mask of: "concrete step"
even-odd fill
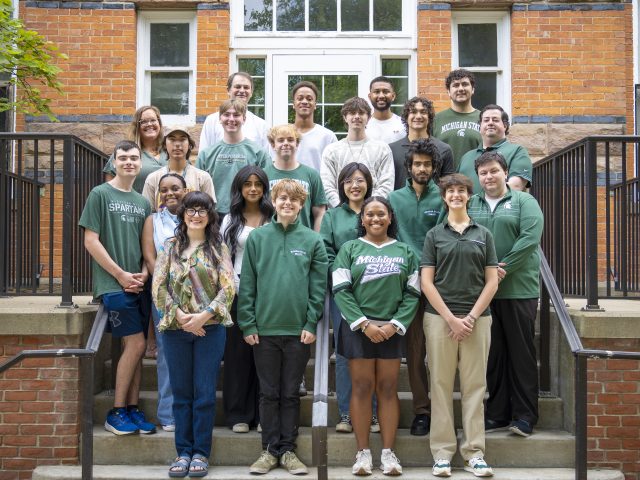
[[[156,480],[167,476],[167,466],[146,466],[99,465],[94,467],[93,476],[94,480]],[[575,480],[575,474],[573,468],[497,468],[493,478],[497,480]],[[40,466],[33,471],[32,480],[79,480],[81,470],[79,466]],[[255,480],[257,476],[249,474],[246,467],[211,466],[205,479],[228,480]],[[613,470],[589,470],[588,475],[588,480],[624,480],[624,476],[621,472]],[[423,480],[430,475],[430,470],[408,467],[403,469],[402,479],[409,480]],[[342,467],[334,467],[328,469],[328,478],[332,480],[354,480],[350,468]],[[259,477],[268,480],[292,480],[292,476],[282,469],[279,468]],[[476,478],[471,474],[455,468],[450,479],[470,480]],[[318,479],[315,468],[310,468],[309,475],[300,478],[312,480]],[[367,479],[380,480],[388,478],[377,471]]]
[[[540,419],[537,428],[557,428],[562,425],[563,403],[559,397],[540,397],[539,402]],[[104,391],[95,396],[94,407],[94,422],[99,425],[104,422],[108,411],[113,405],[113,393]],[[400,404],[400,428],[409,428],[414,417],[411,392],[399,392]],[[153,391],[141,391],[139,404],[149,420],[156,423],[157,392]],[[310,426],[312,417],[313,391],[306,396],[301,398],[300,419],[300,426]],[[338,419],[337,397],[333,395],[328,398],[328,417],[330,426],[334,426]],[[215,426],[225,426],[222,397],[222,392],[217,393]],[[456,426],[461,427],[460,395],[457,391],[454,395],[454,410]]]
[[[494,432],[486,435],[486,459],[490,465],[498,467],[523,467],[532,468],[540,466],[570,468],[574,463],[574,437],[567,432],[556,430],[540,430],[526,439],[506,432]],[[94,426],[94,463],[100,465],[124,464],[131,465],[168,465],[175,456],[174,434],[162,431],[152,435],[117,436],[104,430],[102,426]],[[254,431],[244,434],[235,434],[228,429],[218,428],[213,431],[213,452],[210,462],[214,465],[247,466],[257,458],[261,450],[261,435]],[[429,448],[429,437],[412,437],[406,429],[399,429],[394,450],[405,467],[430,467],[433,461]],[[351,434],[340,434],[328,431],[329,466],[348,466],[353,463],[356,450],[355,436]],[[297,444],[297,453],[301,460],[309,465],[312,459],[311,428],[301,426]],[[374,457],[379,458],[381,447],[380,434],[371,434],[371,447]],[[457,454],[452,461],[454,466],[462,467],[462,460]],[[461,431],[457,431],[460,442]]]

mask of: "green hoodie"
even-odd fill
[[[352,210],[346,201],[337,207],[328,210],[323,217],[320,231],[327,253],[329,264],[330,270],[338,252],[342,245],[348,241],[358,238],[358,234],[359,214]]]
[[[315,335],[317,323],[322,314],[326,288],[328,264],[326,252],[320,235],[304,226],[297,220],[285,229],[274,217],[271,223],[254,230],[249,235],[246,243],[242,266],[238,304],[238,324],[245,336],[255,334],[268,336],[279,335],[300,335],[303,329]]]
[[[507,193],[496,206],[493,213],[486,201],[484,192],[471,196],[468,207],[468,214],[473,220],[489,229],[494,236],[496,253],[499,262],[505,263],[506,276],[500,283],[494,299],[530,299],[539,297],[539,277],[540,261],[538,250],[544,225],[543,214],[535,198],[527,193],[509,189]]]

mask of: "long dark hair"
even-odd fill
[[[238,171],[232,182],[230,190],[231,199],[229,213],[229,225],[224,234],[224,241],[229,248],[232,256],[236,254],[238,238],[246,223],[243,213],[246,203],[242,193],[243,184],[248,181],[250,175],[256,175],[263,186],[263,193],[258,206],[262,215],[261,224],[267,223],[271,218],[275,211],[269,196],[269,183],[268,178],[263,169],[255,165],[247,165]]]
[[[371,196],[373,189],[373,180],[370,171],[366,165],[362,163],[353,162],[346,165],[344,167],[340,172],[338,178],[338,191],[340,202],[345,203],[349,201],[349,200],[345,192],[344,185],[345,181],[349,179],[356,171],[360,171],[362,173],[367,185],[367,190],[364,197],[365,200]]]
[[[203,248],[206,256],[216,267],[219,263],[219,253],[222,240],[219,230],[218,221],[218,213],[215,211],[213,199],[207,194],[199,191],[195,191],[186,194],[177,212],[177,216],[181,220],[175,230],[176,242],[177,249],[174,249],[173,256],[173,261],[179,261],[180,257],[184,251],[189,245],[189,238],[187,234],[187,227],[185,219],[187,209],[199,207],[207,210],[207,216],[208,222],[205,228],[205,239],[203,244]]]
[[[391,205],[387,199],[381,196],[371,196],[363,202],[362,208],[359,215],[358,233],[358,237],[364,237],[366,233],[362,220],[364,215],[365,210],[367,205],[373,202],[379,202],[383,204],[386,208],[388,212],[391,217],[391,221],[387,231],[387,236],[395,239],[397,238],[398,226],[395,213]]]

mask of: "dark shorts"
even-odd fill
[[[405,356],[405,343],[404,336],[397,334],[393,335],[389,340],[379,343],[372,343],[360,329],[352,331],[348,323],[343,320],[340,326],[337,353],[349,359],[399,359]]]
[[[108,324],[107,329],[111,332],[113,337],[124,337],[136,334],[142,332],[146,337],[148,330],[150,301],[148,291],[146,290],[141,293],[137,294],[122,292],[116,292],[103,294],[101,298],[105,308],[108,312]]]

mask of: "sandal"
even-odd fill
[[[174,478],[182,478],[186,477],[189,472],[189,468],[191,459],[185,456],[178,456],[175,460],[171,465],[169,471],[169,477]]]
[[[192,458],[189,468],[189,477],[205,477],[208,473],[208,459],[203,456],[199,454],[195,454]]]

